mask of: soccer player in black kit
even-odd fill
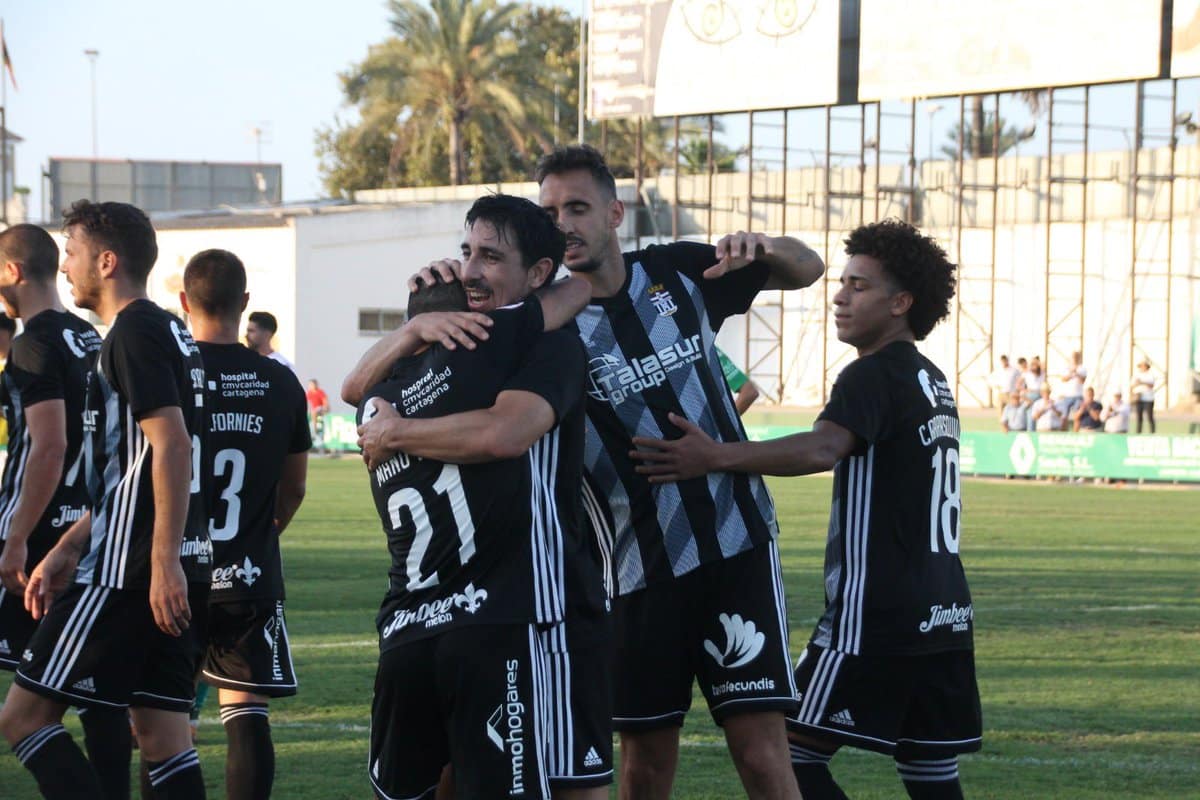
[[[936,242],[906,223],[892,220],[861,226],[845,240],[850,257],[833,303],[838,339],[857,348],[858,358],[842,371],[812,431],[766,442],[718,444],[685,419],[676,419],[686,436],[675,441],[635,439],[651,481],[674,481],[713,471],[797,475],[836,469],[825,568],[826,608],[797,667],[800,710],[789,722],[794,772],[806,800],[845,798],[828,769],[830,758],[843,744],[891,755],[909,796],[917,800],[954,800],[962,797],[956,755],[980,749],[982,725],[973,654],[973,605],[960,558],[962,495],[959,467],[959,422],[955,401],[944,373],[914,347],[948,314],[955,287],[954,268]]]
[[[52,237],[40,227],[21,223],[0,233],[0,297],[10,318],[24,321],[24,331],[13,340],[0,390],[11,433],[0,496],[0,668],[15,670],[37,623],[24,606],[24,591],[29,575],[65,530],[88,510],[87,481],[81,470],[84,400],[87,374],[93,368],[102,341],[91,324],[62,308],[56,284],[60,253]],[[131,738],[125,710],[90,707],[81,714],[87,752],[108,800],[129,797]]]
[[[244,346],[238,340],[240,318],[248,302],[246,272],[238,256],[225,250],[205,250],[192,257],[184,270],[181,300],[203,360],[208,391],[208,453],[203,468],[210,471],[209,528],[214,550],[203,680],[219,688],[220,716],[227,735],[226,794],[230,800],[265,800],[272,792],[275,759],[268,714],[268,699],[295,695],[297,688],[284,614],[284,585],[278,539],[301,504],[305,491],[308,451],[311,445],[304,391],[291,369]]]
[[[516,302],[549,279],[563,253],[563,239],[549,218],[529,201],[501,195],[480,198],[468,213],[464,260],[484,278],[466,283],[468,298],[487,296],[497,304],[486,339],[472,348],[437,346],[396,361],[388,379],[366,391],[360,410],[360,442],[371,471],[371,484],[392,552],[391,586],[378,618],[381,653],[372,718],[370,776],[378,797],[432,796],[445,763],[452,764],[456,794],[465,798],[548,796],[544,735],[563,695],[551,681],[555,651],[540,633],[564,621],[566,563],[587,557],[570,549],[583,543],[578,531],[583,431],[583,351],[570,331],[544,331],[548,320],[538,299]],[[567,318],[582,305],[587,291],[582,291]]]
[[[668,798],[679,754],[679,731],[692,700],[692,683],[699,683],[714,720],[721,726],[746,793],[753,798],[795,798],[798,794],[789,768],[784,715],[795,707],[773,501],[759,476],[717,475],[668,486],[650,486],[629,457],[632,436],[669,437],[675,433],[667,413],[684,414],[722,441],[742,441],[746,436],[729,395],[714,344],[723,320],[748,310],[759,290],[805,288],[823,275],[823,261],[798,239],[742,232],[722,237],[715,246],[684,241],[623,254],[616,234],[624,213],[612,175],[599,152],[584,145],[557,149],[539,162],[540,202],[568,237],[564,266],[591,285],[591,301],[575,321],[589,357],[587,468],[593,517],[613,524],[606,537],[614,595],[614,726],[621,735],[621,792],[635,797]]]
[[[85,434],[83,468],[88,482],[91,510],[69,528],[30,575],[25,595],[27,607],[42,621],[29,642],[0,716],[0,729],[47,799],[101,797],[98,778],[60,722],[68,704],[131,709],[155,798],[203,798],[204,788],[198,756],[192,745],[188,720],[211,569],[211,552],[200,471],[192,467],[200,461],[204,427],[204,374],[198,350],[182,322],[146,299],[146,281],[158,254],[154,230],[145,214],[127,203],[78,201],[65,216],[67,258],[63,265],[77,306],[94,311],[109,327],[94,371],[89,374],[83,424]]]

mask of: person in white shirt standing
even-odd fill
[[[1137,371],[1131,379],[1131,397],[1136,402],[1137,422],[1137,433],[1142,433],[1144,416],[1148,418],[1151,435],[1156,432],[1156,425],[1154,417],[1154,410],[1155,394],[1158,388],[1156,376],[1151,372],[1149,360],[1143,360],[1137,364]]]
[[[1022,371],[1011,365],[1007,355],[1000,355],[999,360],[999,365],[992,375],[991,380],[992,387],[995,391],[995,402],[998,407],[1003,408],[1012,393],[1017,390]]]
[[[1061,393],[1059,412],[1064,418],[1069,418],[1083,402],[1084,384],[1088,376],[1088,371],[1082,364],[1082,355],[1080,351],[1074,351],[1072,355],[1072,364],[1062,377],[1063,383]]]

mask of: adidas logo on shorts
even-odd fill
[[[594,748],[595,747],[590,747],[585,757],[584,762],[585,767],[592,768],[601,766],[603,762]]]
[[[844,709],[829,716],[829,720],[834,723],[844,726],[853,727],[855,723],[848,710],[849,709]]]
[[[96,689],[94,683],[93,677],[87,677],[78,681],[72,685],[72,688],[92,693],[95,693]]]

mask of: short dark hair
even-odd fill
[[[16,331],[16,321],[8,316],[4,313],[0,311],[0,331],[6,331],[11,335],[15,335]]]
[[[158,250],[154,228],[146,214],[133,205],[112,201],[97,203],[84,199],[75,202],[64,216],[63,230],[68,231],[75,226],[82,229],[91,241],[105,250],[110,250],[116,253],[126,272],[138,282],[144,284],[158,256]]]
[[[557,175],[578,170],[586,170],[591,174],[596,183],[612,197],[616,198],[616,183],[603,155],[596,149],[588,145],[560,146],[540,158],[535,171],[535,180],[540,186],[548,175]]]
[[[864,225],[853,231],[845,241],[847,254],[868,256],[879,260],[887,274],[901,289],[910,293],[914,299],[906,315],[908,324],[916,340],[923,340],[938,322],[948,316],[956,285],[955,272],[957,266],[948,261],[947,254],[932,237],[924,236],[913,226],[897,219],[888,219]]]
[[[274,315],[269,312],[263,311],[253,311],[248,318],[248,322],[254,323],[255,325],[268,331],[274,335],[278,329],[278,324]]]
[[[457,280],[444,282],[439,274],[433,273],[433,283],[427,285],[420,277],[416,279],[417,289],[409,295],[406,312],[409,319],[422,313],[437,311],[465,311],[469,308],[465,290],[461,282]]]
[[[240,316],[247,283],[244,265],[234,253],[220,249],[208,249],[195,254],[188,262],[183,273],[183,284],[188,303],[210,316],[217,317]]]
[[[37,282],[54,281],[59,265],[59,249],[54,240],[47,231],[36,225],[23,223],[15,225],[0,233],[0,260],[20,263],[27,278]]]
[[[473,226],[476,221],[482,220],[494,226],[498,236],[506,241],[511,233],[522,258],[522,265],[527,269],[543,258],[549,258],[556,267],[561,263],[565,253],[566,243],[565,234],[558,228],[550,214],[530,200],[506,194],[483,195],[475,201],[466,214],[466,226]]]

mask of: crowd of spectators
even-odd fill
[[[1002,355],[991,383],[1000,401],[1000,426],[1004,432],[1035,431],[1083,431],[1117,433],[1130,433],[1130,417],[1135,408],[1137,417],[1136,432],[1141,434],[1145,420],[1151,434],[1156,431],[1153,409],[1155,395],[1161,384],[1147,360],[1140,361],[1130,383],[1130,397],[1136,404],[1133,408],[1119,389],[1111,392],[1107,404],[1098,400],[1095,387],[1087,385],[1088,373],[1080,352],[1073,352],[1070,363],[1058,377],[1057,385],[1053,386],[1042,365],[1040,357],[1018,358],[1015,366],[1011,365],[1008,356]]]

